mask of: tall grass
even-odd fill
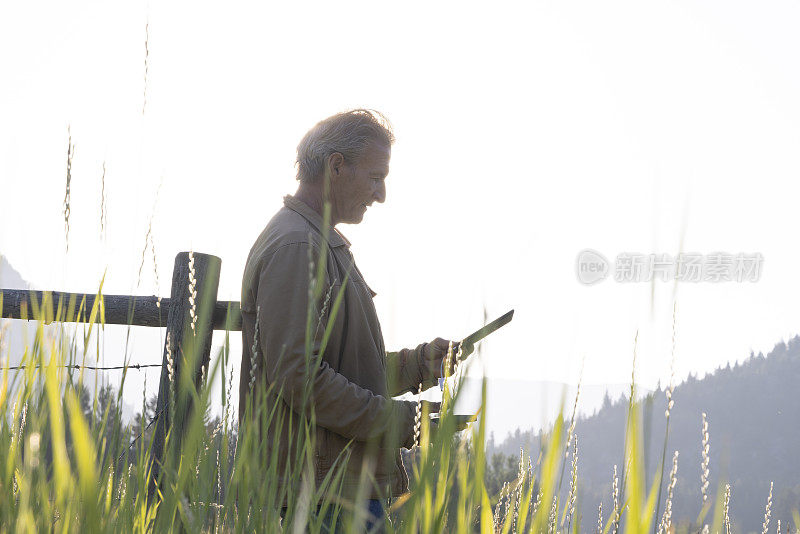
[[[33,334],[21,358],[24,369],[12,373],[5,353],[0,392],[0,449],[7,452],[0,461],[0,531],[164,532],[325,532],[324,520],[327,514],[339,519],[346,532],[363,532],[366,518],[362,501],[374,480],[369,469],[362,470],[360,498],[346,500],[340,492],[342,477],[351,459],[345,449],[319,486],[314,482],[316,441],[313,391],[306,385],[299,410],[266,402],[276,384],[261,388],[255,378],[243,420],[252,422],[240,428],[232,421],[232,365],[227,342],[213,357],[198,388],[188,374],[173,378],[173,404],[190,403],[196,408],[167,434],[165,451],[155,480],[152,431],[139,436],[122,419],[120,404],[98,398],[82,399],[84,374],[63,367],[77,358],[77,343],[68,336],[49,335],[42,325],[62,319],[68,306],[46,300],[33,309]],[[499,496],[490,494],[486,484],[486,417],[482,416],[465,431],[459,432],[452,408],[461,392],[459,376],[445,382],[440,423],[434,428],[423,405],[419,418],[419,439],[406,468],[413,474],[411,491],[394,499],[382,526],[389,533],[443,532],[522,533],[578,532],[581,524],[578,445],[573,416],[568,427],[559,415],[535,460],[521,451],[518,475]],[[620,498],[605,519],[599,507],[598,532],[650,533],[656,526],[656,499],[662,476],[646,481],[639,403],[632,394],[626,428],[625,457]],[[324,249],[312,270],[310,298],[322,304],[308,309],[305,371],[308,384],[320,357],[310,340],[319,334],[323,352],[343,298],[323,291]],[[285,469],[280,470],[277,448],[267,446],[280,431],[298,420],[302,431],[294,437]],[[719,489],[712,531],[729,531],[730,489]],[[93,309],[80,312],[88,317],[82,347],[87,351],[93,331],[104,322],[100,298]],[[210,384],[220,380],[223,417],[215,424],[209,424]],[[183,358],[181,369],[195,369],[199,343],[184,339],[184,351],[172,353],[170,358]],[[669,515],[676,471],[674,462],[666,508]],[[705,525],[701,517],[697,525],[682,525],[678,531],[698,531]],[[561,493],[562,472],[569,469],[567,497]],[[481,414],[486,414],[486,380],[481,393]],[[675,532],[668,515],[658,530]],[[320,322],[319,309],[328,310],[328,323]],[[204,334],[198,329],[186,328],[188,337]],[[768,500],[764,528],[769,524],[770,504]],[[121,398],[125,375],[116,398]]]

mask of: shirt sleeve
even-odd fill
[[[417,392],[421,383],[423,391],[436,385],[438,381],[432,370],[422,363],[422,352],[424,343],[413,349],[405,349],[395,352],[387,352],[386,356],[387,368],[387,374],[389,378],[389,390],[392,397],[408,392]]]
[[[393,436],[400,441],[390,445],[409,448],[413,445],[413,429],[416,403],[388,398],[361,387],[333,369],[319,354],[330,307],[336,296],[330,295],[328,306],[323,305],[330,285],[325,281],[319,299],[312,296],[309,264],[310,250],[317,260],[316,248],[307,243],[293,243],[280,248],[262,265],[259,277],[257,297],[258,346],[262,352],[257,359],[263,363],[267,381],[274,385],[280,397],[296,412],[303,410],[309,417],[313,406],[317,424],[350,439],[365,441]]]

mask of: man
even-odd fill
[[[359,224],[372,204],[385,202],[393,133],[383,115],[367,110],[354,110],[329,117],[310,129],[297,147],[297,193],[284,197],[284,205],[267,225],[251,249],[245,269],[242,288],[243,350],[240,384],[240,422],[259,388],[268,388],[266,407],[280,406],[294,411],[295,416],[285,421],[280,431],[270,430],[265,437],[270,455],[277,446],[277,473],[284,473],[303,428],[298,413],[309,411],[303,399],[310,399],[315,418],[314,473],[318,487],[337,464],[349,453],[338,496],[352,503],[359,495],[369,500],[369,510],[382,522],[382,500],[407,492],[408,484],[399,449],[414,447],[417,403],[392,399],[395,395],[435,385],[440,376],[449,341],[439,338],[411,349],[387,353],[373,301],[374,294],[356,265],[346,238],[334,228],[338,223]],[[326,203],[329,207],[329,225],[325,222]]]

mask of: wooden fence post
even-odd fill
[[[203,366],[208,373],[213,329],[212,323],[220,276],[221,258],[211,255],[198,253],[180,252],[175,258],[165,344],[156,412],[157,417],[152,454],[152,476],[148,496],[153,497],[165,460],[165,440],[167,433],[171,430],[171,451],[179,451],[185,425],[192,412],[192,397],[182,384],[187,384],[186,373],[197,390],[200,386]]]

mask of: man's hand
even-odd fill
[[[468,428],[469,424],[470,423],[475,421],[475,416],[455,415],[451,415],[450,418],[455,421],[455,425],[454,432],[460,432]],[[431,442],[435,441],[437,433],[439,432],[439,418],[432,418],[430,421],[430,440]]]
[[[452,356],[450,362],[450,366],[449,370],[444,370],[444,363],[447,358],[447,353],[450,341],[438,337],[423,346],[422,362],[428,369],[435,378],[443,378],[445,373],[450,375],[454,373],[460,342],[453,342]],[[470,346],[463,347],[461,358],[464,358],[473,352],[474,347]]]

